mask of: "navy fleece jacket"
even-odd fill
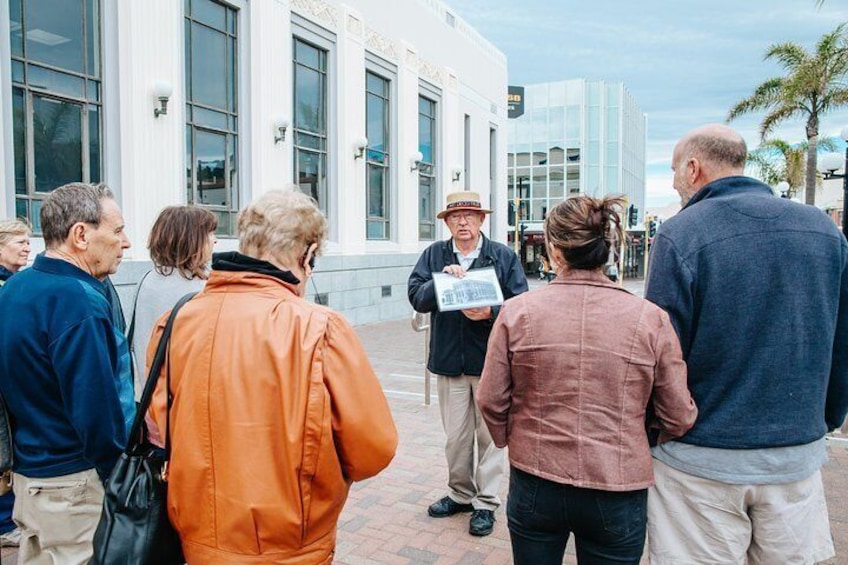
[[[70,263],[39,255],[32,267],[17,274],[6,283],[0,295],[0,388],[13,420],[15,472],[31,478],[55,477],[95,468],[102,479],[108,477],[126,442],[126,415],[122,409],[118,394],[123,362],[103,284]]]

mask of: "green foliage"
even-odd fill
[[[752,94],[737,103],[730,111],[727,118],[728,122],[740,116],[756,112],[766,112],[760,124],[760,136],[765,141],[777,126],[788,121],[804,121],[807,142],[804,171],[804,184],[807,204],[814,204],[817,179],[816,165],[817,161],[819,127],[821,117],[831,111],[848,105],[848,35],[846,31],[847,21],[820,38],[813,51],[809,52],[796,43],[788,42],[771,45],[767,51],[763,60],[775,60],[785,71],[784,76],[772,78],[757,86]]]
[[[781,182],[788,182],[787,197],[793,197],[805,186],[806,156],[809,146],[809,142],[801,142],[793,145],[781,139],[773,138],[765,141],[748,155],[747,163],[756,170],[758,178],[768,185],[775,187]],[[820,140],[817,145],[817,152],[835,151],[838,147],[835,138],[826,137]],[[817,177],[817,186],[820,186],[821,178]]]

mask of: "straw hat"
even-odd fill
[[[441,220],[448,214],[454,211],[461,210],[470,210],[488,214],[493,211],[482,207],[480,195],[476,192],[466,191],[460,191],[448,194],[446,198],[446,204],[445,209],[439,212],[436,217]]]

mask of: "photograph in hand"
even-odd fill
[[[484,268],[467,271],[464,277],[460,278],[445,273],[433,272],[433,278],[439,311],[443,312],[490,306],[496,306],[503,303],[503,296],[494,268]]]

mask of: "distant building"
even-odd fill
[[[592,196],[625,195],[638,209],[639,224],[645,218],[645,171],[646,117],[622,83],[576,79],[525,86],[523,116],[508,121],[508,159],[509,239],[513,242],[515,231],[519,233],[523,263],[529,272],[538,262],[538,256],[542,251],[542,223],[548,210],[568,196],[583,194]],[[520,200],[519,214],[515,219],[514,202],[517,196]]]
[[[448,233],[436,216],[446,193],[464,188],[477,190],[493,213],[483,228],[503,238],[506,232],[506,167],[507,69],[505,56],[440,0],[38,0],[0,0],[0,157],[3,161],[0,218],[20,216],[34,223],[36,252],[43,247],[38,219],[43,198],[53,189],[70,181],[105,182],[112,188],[123,210],[132,245],[115,280],[125,303],[142,274],[151,267],[146,247],[148,233],[159,211],[167,205],[193,203],[215,211],[220,223],[218,251],[234,250],[236,212],[265,191],[292,183],[314,196],[330,221],[330,238],[309,290],[357,324],[407,316],[406,279],[422,249]]]

